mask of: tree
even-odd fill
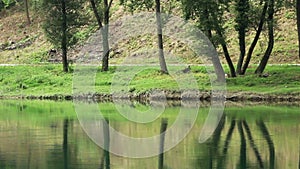
[[[266,66],[273,49],[274,43],[274,0],[269,0],[268,7],[268,16],[267,20],[268,24],[268,36],[269,40],[268,42],[268,46],[262,59],[260,63],[255,72],[257,74],[262,74]]]
[[[227,47],[226,38],[224,34],[225,29],[223,28],[224,22],[223,17],[224,13],[227,9],[228,5],[228,1],[221,1],[219,2],[208,0],[195,1],[191,0],[182,0],[182,6],[184,13],[186,19],[192,19],[196,21],[198,26],[210,39],[215,46],[219,45],[219,43],[222,47],[224,54],[226,60],[230,70],[231,77],[236,77],[236,73]],[[211,32],[215,32],[214,34]]]
[[[253,52],[258,41],[260,36],[263,29],[263,26],[265,22],[265,19],[267,11],[268,4],[268,0],[266,1],[265,2],[265,3],[263,7],[262,14],[261,13],[259,24],[257,29],[256,34],[249,48],[245,62],[243,66],[241,74],[243,75],[245,74],[248,67],[251,59],[252,57]]]
[[[297,2],[296,1],[296,6],[297,20],[297,25],[298,35],[298,39],[299,53],[299,59],[300,57],[300,0],[296,0]]]
[[[159,59],[161,71],[163,73],[168,74],[167,66],[165,61],[164,54],[163,43],[162,26],[161,13],[161,9],[160,0],[155,0],[156,16],[156,18],[158,38],[159,55]]]
[[[110,10],[112,5],[113,0],[110,0],[108,3],[108,0],[99,0],[101,1],[90,0],[90,3],[97,21],[99,29],[100,29],[102,34],[103,48],[102,67],[102,71],[108,71],[109,65],[109,43],[108,39],[109,27]],[[101,5],[102,9],[101,7],[99,11],[96,4],[96,3]],[[104,22],[104,26],[103,24]]]
[[[76,44],[78,40],[75,35],[76,32],[78,32],[81,25],[79,10],[81,5],[82,4],[80,0],[74,0],[70,1],[66,0],[43,0],[43,6],[46,12],[45,19],[43,24],[43,28],[46,36],[49,41],[56,47],[61,49],[62,53],[63,71],[68,73],[68,67],[67,52],[69,48]]]
[[[121,4],[125,6],[125,7],[129,7],[129,10],[132,12],[136,10],[143,9],[149,9],[153,8],[154,5],[155,7],[156,14],[157,32],[158,41],[159,55],[159,59],[161,72],[164,73],[168,74],[168,71],[164,55],[163,37],[162,30],[161,9],[161,1],[159,0],[155,0],[155,3],[153,3],[153,0],[143,0],[139,1],[133,0],[121,0]]]
[[[24,4],[25,2],[25,7],[27,20],[27,24],[30,25],[31,23],[29,12],[28,1],[29,0],[23,0],[25,1]]]
[[[241,74],[242,72],[242,66],[246,52],[246,42],[245,37],[246,39],[246,33],[249,23],[249,19],[248,15],[249,11],[249,4],[248,0],[237,0],[235,7],[237,14],[235,20],[237,24],[235,27],[235,28],[238,32],[239,45],[240,49],[240,54],[239,59],[237,64],[237,68],[236,70],[237,74]]]

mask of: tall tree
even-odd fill
[[[260,16],[260,20],[258,26],[255,36],[251,44],[247,53],[247,58],[246,56],[245,62],[243,66],[241,74],[243,75],[245,74],[248,67],[250,63],[252,56],[254,50],[256,46],[260,36],[263,29],[263,24],[264,26],[267,10],[268,4],[268,0],[266,0],[264,4],[262,12]]]
[[[108,38],[109,28],[110,10],[113,2],[113,0],[107,1],[109,0],[101,0],[97,1],[93,0],[90,0],[90,3],[94,13],[96,19],[98,24],[99,29],[101,30],[102,38],[103,51],[102,62],[102,71],[108,71],[109,67],[109,51],[110,53],[109,46],[109,42]],[[101,5],[100,6],[98,9],[97,4]]]
[[[164,56],[163,41],[162,27],[161,12],[161,5],[160,0],[155,0],[156,17],[157,21],[156,20],[157,26],[158,40],[159,56],[159,61],[162,74],[163,73],[169,74],[168,73],[167,67]]]
[[[246,52],[246,42],[245,37],[246,39],[246,33],[249,23],[248,12],[249,14],[249,1],[247,0],[237,0],[235,7],[237,14],[235,20],[237,24],[236,24],[235,28],[238,32],[239,46],[240,50],[240,54],[239,59],[237,65],[237,71],[236,69],[237,74],[241,74],[242,72],[242,66]]]
[[[224,24],[223,16],[225,11],[226,11],[228,6],[228,2],[226,1],[221,1],[219,2],[208,0],[195,1],[191,0],[182,0],[182,6],[184,13],[186,19],[192,19],[196,21],[198,26],[202,31],[206,33],[206,34],[214,44],[215,46],[219,44],[221,45],[224,53],[224,55],[230,70],[231,77],[236,77],[236,72],[229,53],[224,32],[225,30],[223,26]],[[215,34],[211,33],[215,31]]]
[[[29,9],[28,0],[23,0],[25,1],[24,4],[25,2],[25,7],[27,20],[27,24],[30,25],[31,23],[29,12]]]
[[[125,6],[127,8],[129,8],[129,11],[133,12],[137,10],[147,9],[148,10],[154,8],[156,12],[157,33],[158,40],[159,56],[160,68],[162,73],[168,73],[168,71],[164,55],[163,36],[162,29],[161,10],[161,1],[159,0],[154,0],[156,1],[150,0],[142,0],[138,1],[134,0],[121,0],[121,4]]]
[[[62,29],[62,33],[61,46],[62,52],[63,66],[63,70],[66,72],[68,72],[68,68],[67,53],[67,16],[66,7],[66,3],[65,1],[67,0],[61,0],[61,4],[62,18],[62,26],[61,24]]]
[[[74,0],[70,1],[66,0],[43,0],[43,7],[45,10],[45,19],[43,24],[43,28],[46,36],[49,41],[56,47],[61,49],[62,53],[63,71],[68,73],[68,65],[67,52],[70,47],[76,44],[78,40],[75,34],[79,29],[82,24],[80,19],[79,8],[80,10],[82,5],[81,0]]]
[[[255,72],[257,74],[262,74],[268,62],[270,56],[272,52],[274,44],[274,0],[269,0],[268,7],[268,16],[267,20],[268,26],[268,36],[269,40],[268,42],[268,46],[262,59],[260,63]]]
[[[298,40],[299,54],[299,59],[300,57],[300,0],[296,0],[296,6],[297,20],[297,24],[298,36]]]

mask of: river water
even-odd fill
[[[125,157],[112,153],[108,153],[98,146],[84,131],[76,113],[72,102],[0,100],[0,169],[97,169],[101,168],[122,169],[154,169],[158,168],[171,169],[209,169],[213,168],[226,169],[266,168],[271,169],[298,169],[300,164],[300,116],[299,105],[269,104],[258,105],[231,103],[227,104],[218,126],[213,135],[203,143],[199,143],[199,135],[209,112],[208,103],[200,106],[198,115],[194,124],[187,120],[185,125],[192,126],[186,137],[174,147],[167,151],[161,156],[155,156],[140,158]],[[166,106],[162,115],[151,122],[141,124],[128,120],[118,112],[114,103],[98,103],[101,112],[114,130],[134,138],[141,138],[154,136],[160,133],[162,117],[168,120],[168,129],[172,126],[182,108],[175,104],[171,103]],[[134,102],[123,104],[144,113],[151,105]],[[122,150],[132,152],[140,151],[141,144],[131,148]],[[111,138],[109,146],[112,149],[118,141]],[[192,106],[185,105],[186,110],[192,109]],[[150,151],[153,147],[148,147]]]

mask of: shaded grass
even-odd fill
[[[299,94],[300,90],[300,67],[298,66],[286,65],[278,66],[268,66],[264,74],[269,77],[260,77],[254,73],[255,68],[250,68],[246,75],[237,78],[233,78],[227,79],[227,87],[228,91],[240,91],[255,92],[265,94]]]

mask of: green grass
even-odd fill
[[[62,65],[50,65],[20,66],[10,66],[0,67],[0,96],[28,96],[71,95],[72,93],[73,77],[73,73],[62,73]],[[95,91],[88,87],[84,87],[84,92],[107,93],[111,93],[111,85],[117,84],[119,88],[113,88],[114,91],[118,90],[124,92],[139,93],[149,91],[155,89],[176,90],[180,89],[179,85],[174,77],[169,75],[161,74],[156,66],[141,70],[141,67],[125,67],[119,74],[117,67],[111,67],[108,72],[101,72],[99,67],[95,75],[96,79],[95,85],[91,83],[90,87],[94,85],[95,87]],[[270,76],[266,77],[260,77],[254,74],[253,75],[254,67],[250,68],[246,75],[235,78],[231,78],[227,79],[227,88],[228,92],[246,92],[266,94],[285,94],[296,95],[300,93],[300,66],[286,66],[268,66],[265,72]],[[209,91],[211,88],[210,80],[206,72],[205,67],[197,66],[192,66],[192,72],[198,84],[199,91]],[[183,81],[191,80],[186,78],[186,74],[182,74],[177,77]],[[169,69],[175,72],[182,70],[182,67],[170,67]],[[129,79],[126,73],[136,72],[137,73],[130,78]],[[185,85],[184,88],[193,88],[193,85]],[[86,85],[84,80],[80,84]],[[123,75],[119,77],[115,74]],[[225,69],[226,73],[228,71],[226,67]],[[114,77],[116,81],[112,81]]]
[[[236,78],[231,78],[227,80],[227,90],[236,92],[240,91],[251,92],[255,92],[265,94],[299,94],[300,90],[300,66],[292,66],[284,65],[282,66],[268,66],[265,71],[268,77],[259,77],[253,73],[255,69],[254,68],[250,68],[246,75]]]

